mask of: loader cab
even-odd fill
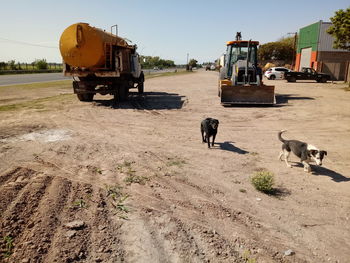
[[[232,76],[233,66],[237,64],[237,67],[246,67],[248,62],[248,67],[252,67],[257,68],[257,48],[260,42],[256,41],[246,41],[238,40],[236,41],[231,41],[227,42],[226,61],[226,71],[227,69],[226,75],[229,79]]]

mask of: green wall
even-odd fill
[[[298,42],[297,53],[301,53],[301,49],[305,48],[312,47],[312,51],[317,51],[318,40],[319,36],[320,25],[320,21],[315,23],[308,26],[304,27],[299,30]]]

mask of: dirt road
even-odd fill
[[[21,107],[9,107],[0,112],[0,250],[3,262],[318,262],[350,262],[350,92],[344,91],[341,84],[289,83],[282,81],[266,81],[276,85],[278,104],[274,107],[221,107],[217,95],[217,73],[200,71],[192,74],[146,80],[144,97],[133,96],[129,102],[113,108],[110,97],[97,97],[93,103],[81,103],[72,95],[63,94],[31,103],[21,101]],[[304,140],[328,151],[322,167],[313,167],[313,174],[306,174],[293,156],[293,168],[287,168],[285,163],[277,160],[281,145],[277,138],[277,131],[286,128],[285,138]],[[271,196],[256,191],[250,182],[251,174],[262,168],[274,173],[279,195]],[[201,142],[200,121],[207,116],[219,119],[220,124],[215,147],[211,149]]]

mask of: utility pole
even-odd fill
[[[187,57],[186,70],[189,71],[189,63],[188,65],[189,59],[189,53],[187,53]]]
[[[296,47],[297,36],[297,32],[291,32],[293,33],[288,33],[288,35],[294,35],[293,51],[293,56],[292,65],[292,69],[295,70],[294,68],[295,66],[296,52],[297,52]]]

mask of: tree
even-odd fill
[[[17,70],[16,64],[15,60],[12,60],[8,61],[8,66],[9,66],[11,70]]]
[[[43,70],[48,69],[48,62],[47,64],[46,59],[42,59],[40,60],[35,60],[35,67],[40,70]]]
[[[274,42],[270,42],[262,45],[259,47],[258,54],[259,60],[279,60],[292,61],[295,50],[294,49],[294,37],[290,37],[286,38],[282,38],[278,41]]]
[[[327,32],[335,38],[333,45],[334,48],[344,49],[350,51],[350,8],[348,8],[344,11],[343,9],[336,11],[334,16],[330,18],[332,24],[327,31]]]
[[[164,60],[157,56],[156,57],[148,56],[141,56],[140,59],[142,68],[147,69],[155,67],[164,68],[175,67],[175,65],[174,61],[170,60]]]
[[[3,68],[1,69],[6,70],[6,67],[7,63],[5,62],[0,62],[0,69]]]
[[[189,62],[189,66],[193,68],[193,67],[197,67],[197,65],[198,61],[194,59],[191,59]]]

